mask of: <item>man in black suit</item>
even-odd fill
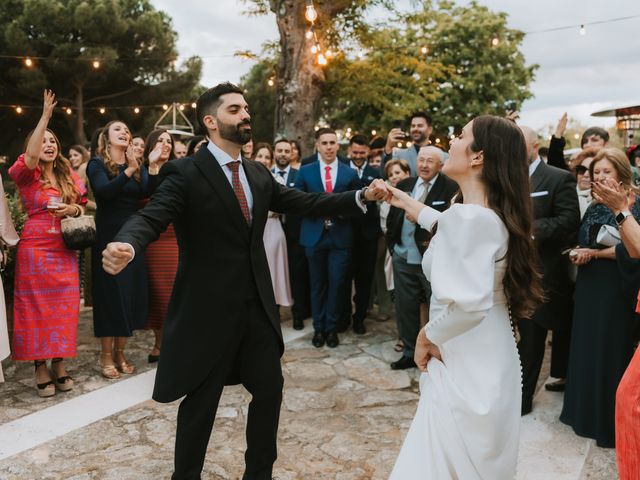
[[[413,360],[416,340],[420,329],[420,303],[429,303],[432,289],[423,272],[421,263],[430,235],[428,231],[421,228],[414,219],[406,216],[403,210],[392,207],[387,218],[387,242],[392,258],[395,293],[396,318],[400,337],[404,344],[403,357],[390,365],[393,370],[412,368],[416,366]],[[419,150],[417,160],[418,177],[408,178],[398,183],[397,188],[411,193],[412,197],[440,211],[444,211],[449,205],[458,188],[457,184],[440,172],[443,162],[442,150],[432,146],[425,146]]]
[[[272,478],[272,467],[277,455],[276,441],[283,382],[280,360],[284,347],[263,241],[264,228],[269,211],[324,216],[362,213],[364,202],[386,195],[385,184],[371,185],[368,190],[329,195],[306,193],[280,185],[268,170],[258,163],[240,158],[240,147],[251,138],[250,116],[242,89],[228,82],[205,91],[197,101],[197,118],[211,141],[194,156],[168,162],[161,170],[162,181],[148,205],[129,220],[103,252],[103,266],[108,273],[118,274],[135,255],[156,239],[173,221],[179,246],[179,264],[165,325],[161,359],[158,366],[153,397],[158,402],[170,402],[186,395],[179,408],[176,435],[174,480],[199,479],[220,396],[225,384],[241,383],[252,395],[247,418],[244,480],[266,480]]]
[[[574,244],[580,223],[579,203],[576,193],[576,180],[569,172],[545,164],[538,156],[539,141],[536,134],[531,128],[522,126],[521,129],[526,140],[530,167],[531,194],[534,214],[533,233],[539,256],[540,268],[543,277],[542,281],[546,299],[544,304],[538,308],[532,319],[519,321],[520,340],[519,349],[523,372],[522,415],[528,414],[532,409],[532,401],[544,356],[546,338],[548,330],[554,330],[554,368],[559,371],[551,373],[560,378],[565,378],[569,352],[569,336],[572,306],[572,286],[569,276],[569,258],[561,252]]]
[[[367,206],[367,214],[353,219],[353,251],[351,267],[353,283],[355,287],[355,294],[354,298],[355,308],[353,315],[353,329],[356,334],[366,334],[366,329],[364,322],[370,301],[377,254],[378,240],[382,233],[378,208],[376,203],[372,203]],[[366,136],[361,135],[353,135],[349,142],[348,156],[350,167],[355,170],[363,185],[367,186],[376,179],[382,178],[379,171],[369,166],[367,161],[370,150]],[[347,329],[351,310],[351,282],[349,282],[345,302],[346,314],[338,331]]]
[[[304,248],[300,244],[300,230],[302,217],[294,214],[281,217],[286,239],[290,284],[294,303],[291,308],[293,320],[293,329],[300,330],[304,328],[304,319],[311,316],[310,297],[310,288],[308,266]],[[295,186],[298,170],[290,166],[292,147],[289,140],[282,138],[274,142],[274,153],[275,165],[272,170],[278,181],[284,185],[291,188]]]

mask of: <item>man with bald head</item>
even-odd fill
[[[539,256],[539,267],[543,277],[542,281],[546,300],[537,310],[531,320],[522,320],[519,324],[520,336],[519,349],[523,373],[522,412],[523,416],[532,410],[532,402],[544,355],[545,345],[548,330],[554,330],[551,369],[551,376],[564,379],[566,375],[568,356],[572,310],[572,285],[568,274],[569,260],[562,252],[568,247],[574,246],[580,223],[580,217],[575,178],[567,171],[545,164],[538,155],[539,143],[537,134],[530,127],[520,126],[525,138],[530,165],[529,170],[534,219],[533,226],[533,234]]]
[[[396,370],[416,367],[413,359],[416,339],[420,329],[420,303],[428,303],[431,295],[431,289],[421,267],[422,256],[430,238],[430,233],[415,223],[415,219],[405,216],[404,210],[392,207],[387,218],[387,242],[392,258],[395,292],[396,319],[400,336],[404,344],[403,356],[391,364],[391,368]],[[410,193],[412,197],[440,211],[444,211],[449,205],[458,188],[456,183],[441,173],[444,160],[443,150],[432,146],[423,146],[418,152],[416,168],[419,177],[410,177],[398,183],[397,188]]]

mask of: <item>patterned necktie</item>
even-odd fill
[[[325,166],[325,191],[328,193],[332,193],[333,189],[331,175],[331,167],[329,166]]]
[[[243,214],[247,223],[250,224],[250,213],[247,199],[239,177],[239,173],[240,161],[235,161],[227,164],[230,169],[232,173],[232,187],[236,196]]]
[[[423,182],[423,187],[424,189],[421,195],[416,199],[421,203],[425,203],[425,201],[429,192],[429,186],[430,184],[425,182],[424,184]]]

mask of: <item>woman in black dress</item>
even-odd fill
[[[108,275],[102,268],[102,251],[113,239],[126,220],[139,209],[141,200],[149,196],[155,188],[157,179],[157,166],[150,165],[151,174],[139,161],[127,152],[131,141],[130,131],[123,122],[113,121],[105,126],[99,137],[97,157],[92,158],[87,167],[87,174],[97,203],[96,224],[96,241],[92,249],[93,303],[94,335],[101,339],[101,355],[99,364],[103,376],[110,379],[119,378],[121,373],[130,375],[136,369],[127,360],[124,353],[127,337],[131,336],[134,329],[143,328],[147,318],[147,275],[143,253],[136,255],[127,269],[117,276]]]
[[[571,426],[578,435],[596,439],[598,446],[608,448],[615,447],[615,401],[616,389],[631,359],[633,351],[632,331],[637,293],[640,286],[640,261],[631,259],[623,245],[602,248],[596,241],[597,233],[604,224],[617,229],[617,222],[613,212],[604,204],[592,203],[585,212],[579,232],[579,243],[581,247],[573,250],[571,254],[572,263],[579,265],[575,293],[575,303],[568,370],[561,421]],[[590,176],[596,183],[608,177],[618,182],[633,195],[631,169],[625,155],[615,147],[600,150],[589,166]],[[630,212],[636,220],[640,220],[640,200],[636,200]]]

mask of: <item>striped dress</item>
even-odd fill
[[[173,224],[170,224],[157,240],[148,246],[145,253],[149,283],[149,311],[146,329],[160,330],[164,323],[178,265],[178,247]]]

